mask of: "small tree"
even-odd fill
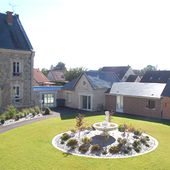
[[[83,128],[84,122],[84,115],[82,114],[78,114],[78,116],[76,116],[76,128],[78,129],[79,133],[79,139],[80,137],[80,133]]]
[[[67,81],[70,81],[79,77],[82,73],[86,71],[88,69],[82,68],[84,67],[81,67],[77,68],[72,68],[65,72],[65,77]]]
[[[41,71],[45,76],[47,76],[49,71],[48,69],[44,68],[42,68]]]

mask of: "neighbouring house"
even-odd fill
[[[62,96],[65,100],[65,106],[68,107],[80,109],[84,110],[95,111],[103,110],[105,107],[105,92],[111,87],[114,82],[119,82],[117,75],[111,72],[95,71],[87,71],[82,74],[76,79],[64,85],[61,91]]]
[[[135,75],[135,74],[130,66],[116,66],[112,67],[104,67],[100,70],[106,72],[111,72],[116,74],[121,81],[125,82],[130,75]]]
[[[166,84],[160,83],[149,83],[129,82],[121,82],[119,83],[113,83],[112,87],[109,93],[106,93],[105,99],[106,103],[106,109],[108,110],[112,110],[115,112],[127,113],[129,114],[140,115],[148,117],[163,118],[162,111],[162,93],[164,89]],[[168,100],[169,102],[169,97]]]
[[[169,79],[162,93],[162,117],[165,119],[170,119],[170,81]]]
[[[33,89],[34,94],[33,92],[34,105],[36,105],[42,108],[43,107],[50,107],[50,108],[58,106],[57,105],[57,98],[60,97],[58,93],[58,91],[63,87],[59,86],[34,86]]]
[[[147,83],[167,83],[168,81],[169,78],[170,80],[170,71],[149,71],[145,73],[140,82]]]
[[[48,77],[49,81],[54,82],[58,82],[62,83],[66,82],[64,74],[64,72],[59,70],[49,70],[49,72],[47,76],[47,79]]]
[[[138,75],[129,75],[129,76],[126,81],[127,82],[140,82],[141,79],[140,78]]]
[[[21,23],[18,15],[11,12],[7,12],[6,14],[0,13],[0,109],[3,110],[9,105],[13,105],[17,107],[29,107],[33,105],[32,98],[32,78],[33,62],[35,53],[31,44]]]
[[[54,83],[49,82],[48,78],[38,69],[35,69],[34,67],[33,72],[33,86],[45,86],[54,85]]]

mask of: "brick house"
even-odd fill
[[[0,13],[0,110],[4,110],[8,105],[13,105],[17,107],[28,107],[32,105],[32,79],[33,61],[35,53],[29,40],[19,19],[19,15],[13,15],[12,12],[7,12],[6,14]]]
[[[163,101],[165,99],[162,94],[166,84],[160,83],[148,83],[128,82],[122,82],[118,83],[114,83],[109,93],[106,93],[105,97],[106,107],[107,110],[112,110],[119,113],[119,112],[137,115],[140,115],[148,117],[163,118],[170,118],[170,116],[166,116],[169,114],[170,115],[169,111],[170,107],[170,105],[169,107],[170,101],[169,97],[165,100],[168,102],[166,110],[162,108],[164,104],[165,105]]]
[[[165,119],[170,119],[170,81],[169,79],[162,93],[162,117]]]

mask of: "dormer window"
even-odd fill
[[[17,76],[21,75],[21,66],[20,62],[13,62],[13,76]]]

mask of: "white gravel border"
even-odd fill
[[[68,150],[62,148],[58,146],[56,140],[58,140],[62,134],[64,133],[61,133],[57,135],[52,139],[52,145],[57,149],[65,153],[67,153],[73,155],[85,157],[91,158],[95,158],[110,159],[125,158],[135,157],[138,156],[143,155],[147,153],[149,153],[155,150],[158,146],[159,142],[153,137],[145,133],[142,134],[149,136],[150,139],[153,140],[155,145],[151,148],[144,152],[137,153],[130,155],[126,155],[120,154],[116,155],[112,154],[111,156],[100,155],[102,156],[94,155],[89,155],[81,153],[75,153],[74,151],[72,152]],[[66,132],[63,132],[66,133],[70,133],[70,131]]]

